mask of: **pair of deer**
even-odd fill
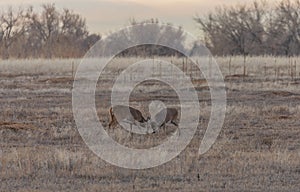
[[[109,128],[113,127],[119,123],[118,121],[127,120],[130,124],[131,131],[132,129],[132,124],[136,125],[136,121],[137,122],[141,124],[147,123],[150,119],[152,131],[152,133],[155,133],[157,129],[163,127],[165,131],[166,122],[167,123],[171,123],[175,125],[175,126],[179,126],[178,125],[175,121],[178,117],[178,113],[177,109],[173,108],[165,108],[163,109],[154,116],[154,121],[152,121],[150,117],[145,118],[139,110],[129,106],[117,105],[116,106],[110,107],[109,111],[110,117]],[[148,125],[147,128],[148,130]]]

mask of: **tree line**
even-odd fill
[[[222,56],[231,55],[278,55],[291,56],[300,55],[300,0],[282,0],[274,5],[270,5],[265,1],[255,1],[250,4],[218,7],[207,15],[194,17],[194,21],[198,26],[203,36],[202,40],[213,54]],[[89,49],[93,45],[102,38],[100,34],[91,34],[87,28],[86,20],[78,14],[68,9],[58,10],[54,4],[43,4],[40,11],[35,11],[32,7],[15,9],[9,8],[0,14],[0,55],[3,59],[12,58],[71,58],[82,57]],[[157,19],[152,19],[139,22],[133,19],[130,23],[132,27],[119,33],[111,33],[103,42],[103,50],[107,51],[105,45],[111,45],[110,50],[118,49],[118,43],[141,42],[138,40],[147,38],[151,42],[151,38],[164,37],[165,44],[174,44],[176,41],[176,47],[181,50],[185,49],[183,43],[185,39],[183,28],[174,28],[171,24],[161,25]],[[151,55],[168,56],[183,56],[178,51],[165,47],[157,45],[142,45],[125,50],[119,55],[123,56],[147,56]],[[195,42],[195,50],[198,50],[199,46],[198,42]],[[149,23],[153,25],[145,25]]]
[[[44,4],[41,11],[35,11],[32,6],[25,9],[21,7],[16,10],[10,7],[0,15],[0,54],[3,59],[12,58],[64,58],[79,57],[83,56],[90,47],[102,37],[97,34],[90,34],[87,29],[86,20],[79,15],[68,9],[64,9],[60,11],[56,8],[54,4]]]
[[[212,12],[203,17],[196,16],[194,19],[198,25],[204,36],[204,42],[214,55],[272,55],[291,56],[300,55],[300,0],[283,0],[270,7],[266,1],[255,1],[249,5],[248,4],[228,7],[218,7]]]

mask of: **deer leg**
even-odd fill
[[[149,124],[147,122],[146,127],[147,127],[146,134],[149,134]]]
[[[150,129],[152,129],[152,134],[156,133],[157,128],[156,130],[150,123]]]
[[[178,126],[178,122],[177,124],[176,122],[172,120],[171,123],[174,125],[178,127],[178,134],[180,137],[180,130]]]
[[[164,133],[166,134],[166,123],[165,122],[159,127],[164,129]]]
[[[112,121],[110,122],[109,123],[109,129],[112,129],[110,128],[114,129],[115,127],[115,123],[116,122]]]
[[[109,129],[110,129],[112,125],[112,121],[113,122],[110,118],[109,121],[109,125],[108,123]]]
[[[130,123],[130,140],[132,137],[132,127],[133,123]]]
[[[180,130],[178,126],[178,122],[177,124],[176,122],[172,120],[171,123],[176,126],[178,127],[178,135],[180,135]]]
[[[111,120],[109,122],[109,128],[113,128],[114,129],[117,123],[117,120],[115,116],[113,116]]]

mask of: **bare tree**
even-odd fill
[[[2,56],[5,59],[9,58],[10,50],[10,48],[15,41],[23,35],[25,31],[24,18],[24,12],[22,8],[19,8],[15,13],[12,8],[13,7],[9,7],[9,9],[0,16],[0,37]]]
[[[276,9],[276,15],[272,21],[272,27],[269,28],[269,37],[268,41],[274,50],[273,51],[274,54],[295,55],[300,55],[300,28],[299,30],[300,22],[300,1],[296,0],[292,2],[288,0],[281,1]]]
[[[266,14],[264,10],[265,3],[259,3],[255,1],[251,6],[241,5],[234,7],[217,7],[214,13],[209,13],[206,17],[202,18],[198,16],[193,19],[199,24],[200,28],[204,34],[204,39],[207,46],[211,49],[213,53],[220,55],[237,54],[247,55],[250,54],[260,54],[264,44],[264,39],[265,33],[264,22]]]
[[[67,49],[66,48],[69,50],[67,54],[63,55],[65,57],[73,57],[85,51],[83,46],[81,46],[84,42],[87,37],[88,37],[88,33],[86,25],[86,21],[78,14],[73,13],[73,12],[68,9],[64,9],[62,14],[60,17],[61,25],[61,29],[59,39],[60,42],[64,42],[64,44],[61,44],[62,52],[67,53],[62,51]]]
[[[17,43],[13,47],[14,51],[18,50],[19,54],[18,55],[14,54],[11,56],[18,57],[44,57],[48,58],[57,57],[82,57],[88,49],[97,41],[101,38],[96,34],[89,34],[86,25],[86,20],[79,15],[68,9],[65,9],[61,12],[55,8],[55,4],[46,4],[42,5],[42,9],[41,13],[33,11],[33,7],[29,7],[27,10],[22,12],[23,18],[22,22],[20,24],[23,33],[19,35]]]
[[[45,46],[45,51],[44,53],[47,58],[51,58],[53,56],[53,52],[55,49],[56,44],[58,43],[59,27],[59,14],[57,10],[56,9],[54,4],[45,4],[41,7],[43,7],[43,11],[41,16],[41,20],[38,24],[40,25],[40,34],[45,43],[44,48]]]

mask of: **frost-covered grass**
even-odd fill
[[[300,57],[280,57],[265,56],[261,57],[246,57],[245,67],[245,75],[261,77],[275,77],[279,78],[288,77],[299,77],[300,73]],[[61,74],[74,72],[82,59],[30,59],[26,60],[0,60],[0,73],[13,74],[31,73],[33,74],[46,73]],[[240,74],[244,74],[244,57],[240,56],[236,56],[232,57],[215,57],[215,59],[219,65],[222,72],[223,76]],[[103,59],[90,59],[84,60],[84,63],[98,66],[105,61],[110,61],[108,67],[108,68],[116,70],[122,70],[130,65],[145,59],[146,58],[115,58],[111,60],[107,58]],[[188,72],[195,69],[195,67],[190,67],[191,61],[188,59],[188,66],[186,66],[186,60],[182,58],[170,57],[156,57],[153,59],[171,62],[180,68]],[[193,58],[197,62],[197,58]]]
[[[46,59],[30,59],[26,60],[1,60],[0,63],[0,73],[11,74],[11,75],[32,74],[34,75],[39,74],[59,74],[70,73],[72,70],[72,64],[73,64],[77,66],[80,61],[79,59],[54,59],[50,60]]]
[[[292,73],[294,77],[299,77],[300,67],[300,57],[283,57],[263,56],[258,57],[246,57],[246,61],[245,64],[246,68],[245,70],[247,75],[259,77],[275,77],[280,78],[287,77],[291,79]],[[215,58],[220,66],[223,75],[227,75],[244,74],[244,56],[235,56],[233,57],[217,57]]]

